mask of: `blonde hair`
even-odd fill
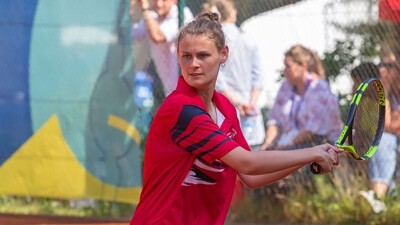
[[[307,70],[314,73],[319,75],[319,76],[324,78],[325,76],[325,70],[324,68],[321,60],[317,53],[299,44],[292,46],[285,54],[286,57],[291,57],[295,63],[299,64],[300,65],[307,66]]]

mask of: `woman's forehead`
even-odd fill
[[[201,49],[205,49],[216,48],[214,41],[207,36],[209,35],[203,34],[196,35],[188,34],[184,36],[179,43],[179,48]]]

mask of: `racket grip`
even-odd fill
[[[317,163],[313,162],[310,167],[312,173],[315,174],[320,174],[322,171],[322,167]]]

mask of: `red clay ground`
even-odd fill
[[[79,217],[57,216],[33,215],[26,215],[4,214],[0,214],[0,225],[23,225],[46,224],[71,224],[80,225],[78,224],[86,225],[90,224],[97,225],[126,225],[130,222],[126,219],[104,218],[85,218]]]
[[[126,219],[106,218],[89,218],[79,217],[57,216],[36,215],[6,214],[0,214],[0,225],[39,225],[37,224],[46,225],[60,225],[64,224],[77,225],[128,225],[130,221]],[[235,224],[229,223],[228,225],[263,225],[261,224]]]

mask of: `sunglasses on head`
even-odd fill
[[[390,69],[394,67],[394,63],[382,63],[378,64],[378,67],[381,68],[385,68]]]

